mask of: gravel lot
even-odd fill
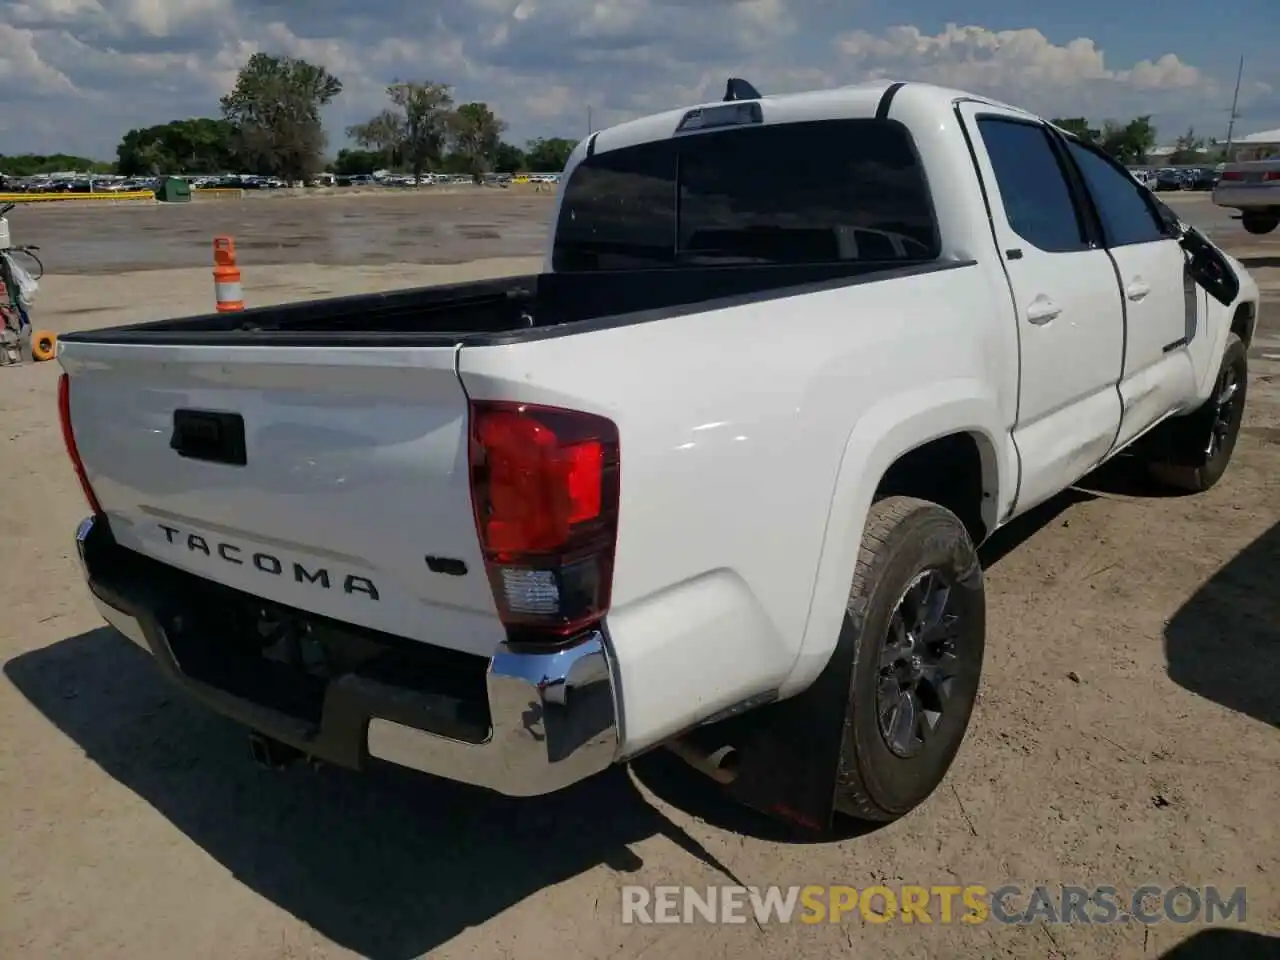
[[[488,957],[746,958],[1159,957],[1183,943],[1212,958],[1275,954],[1280,944],[1197,936],[1196,924],[1083,926],[868,923],[856,917],[840,925],[622,926],[619,887],[624,884],[1024,884],[1248,886],[1248,931],[1280,930],[1280,589],[1280,236],[1248,238],[1200,196],[1174,200],[1246,260],[1270,293],[1252,353],[1248,417],[1228,477],[1205,497],[1144,497],[1103,476],[1050,503],[988,545],[989,658],[974,723],[949,780],[929,802],[899,823],[836,842],[797,844],[770,823],[720,801],[711,785],[661,754],[558,795],[520,803],[408,773],[361,777],[333,770],[264,773],[251,764],[242,730],[175,695],[143,654],[100,624],[76,570],[70,534],[85,510],[55,423],[56,364],[0,369],[1,554],[8,561],[0,628],[0,814],[3,818],[0,956],[113,958]],[[207,238],[221,231],[236,234],[250,304],[536,269],[547,198],[487,196],[412,200],[249,200],[165,210],[19,210],[12,218],[15,240],[42,243],[50,269],[36,306],[37,325],[60,331],[211,309]],[[334,255],[333,225],[359,223],[360,244]]]

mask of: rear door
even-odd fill
[[[349,623],[483,655],[491,654],[503,635],[483,565],[471,503],[468,468],[467,401],[455,368],[456,347],[395,347],[191,346],[67,342],[59,358],[70,377],[71,418],[86,471],[118,543],[155,559],[249,594]]]
[[[959,109],[973,140],[975,157],[986,189],[995,239],[1017,306],[1021,359],[1018,413],[1014,433],[1022,468],[1016,511],[1022,512],[1075,482],[1101,461],[1113,444],[1122,416],[1117,386],[1122,368],[1124,339],[1122,298],[1114,267],[1106,252],[1095,243],[1085,211],[1073,187],[1059,141],[1043,123],[1016,112],[981,103],[964,102]]]
[[[1125,350],[1120,392],[1124,412],[1116,446],[1125,445],[1195,394],[1195,377],[1188,346],[1197,333],[1197,299],[1180,243],[1167,232],[1147,191],[1133,182],[1121,166],[1097,148],[1063,139],[1091,197],[1101,227],[1103,241],[1116,266],[1124,296]]]

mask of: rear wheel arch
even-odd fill
[[[783,698],[801,692],[817,678],[834,652],[867,519],[875,501],[894,494],[928,499],[922,491],[944,500],[940,505],[958,514],[977,543],[997,527],[1001,490],[1012,488],[1014,465],[1007,463],[997,444],[999,413],[993,398],[968,393],[948,403],[920,403],[915,417],[902,417],[905,408],[916,405],[903,398],[892,405],[900,415],[884,419],[867,416],[852,431],[834,484],[832,501],[816,570],[804,638],[791,674],[778,691]],[[965,479],[959,484],[938,484],[930,489],[922,463],[965,463]]]
[[[994,444],[985,432],[977,430],[960,430],[929,440],[901,453],[883,472],[873,499],[877,500],[892,496],[907,496],[935,503],[948,509],[962,521],[975,544],[981,543],[995,527],[999,488],[999,469]]]

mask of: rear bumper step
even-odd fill
[[[311,758],[359,770],[372,758],[517,797],[551,793],[606,769],[617,759],[619,742],[614,669],[606,635],[593,630],[571,648],[548,652],[514,651],[503,645],[489,661],[399,638],[350,635],[362,651],[384,651],[379,663],[317,678],[247,651],[217,616],[230,605],[252,606],[256,599],[187,574],[119,546],[104,519],[89,517],[75,531],[78,554],[94,602],[107,623],[152,655],[163,672],[193,697],[219,713]],[[325,623],[322,630],[341,632],[343,626]]]

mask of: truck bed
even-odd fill
[[[66,343],[197,345],[313,346],[350,344],[364,347],[472,345],[492,344],[653,320],[714,305],[718,307],[945,269],[959,264],[949,262],[851,261],[812,265],[741,264],[690,268],[535,274],[306,301],[71,333],[59,338]]]

